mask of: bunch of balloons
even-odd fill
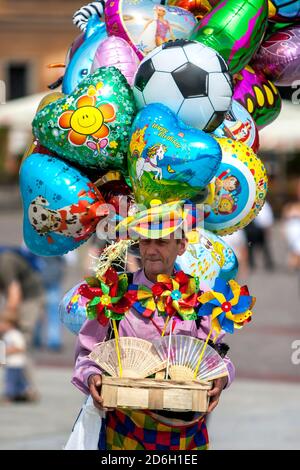
[[[289,85],[300,76],[300,1],[234,0],[170,0],[167,6],[151,0],[100,0],[86,5],[74,14],[74,23],[82,30],[68,52],[61,92],[52,92],[42,100],[32,124],[33,142],[24,157],[19,174],[24,210],[24,240],[33,252],[44,256],[61,255],[76,248],[95,233],[98,223],[109,215],[108,202],[119,212],[119,197],[126,195],[150,209],[154,201],[162,205],[175,201],[204,204],[203,226],[184,258],[178,261],[187,273],[199,275],[212,285],[216,277],[232,278],[237,270],[236,256],[221,237],[244,227],[252,221],[263,206],[267,190],[266,168],[256,154],[259,148],[259,129],[271,123],[280,113],[281,101],[276,85]]]

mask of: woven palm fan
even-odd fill
[[[141,339],[133,337],[120,337],[118,341],[119,342],[120,354],[122,369],[122,377],[139,378],[145,378],[165,368],[166,364],[166,361],[162,360],[151,342]],[[112,377],[119,377],[120,373],[118,361],[116,340],[114,339],[96,345],[95,349],[90,353],[89,358],[95,362]]]
[[[168,361],[169,356],[169,363],[168,372],[171,379],[184,381],[193,380],[200,356],[205,344],[203,341],[193,337],[181,335],[175,335],[170,338],[166,336],[153,343],[162,361]],[[202,381],[207,381],[226,376],[228,375],[227,367],[219,354],[211,346],[207,345],[204,352],[196,378]]]

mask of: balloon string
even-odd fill
[[[165,334],[169,321],[171,317],[169,316],[168,316],[165,323],[161,336],[163,337]]]
[[[119,369],[120,375],[118,376],[122,377],[123,373],[121,361],[121,358],[119,344],[119,336],[117,327],[116,322],[116,320],[112,320],[113,328],[115,336],[116,342],[117,357],[118,359]]]
[[[194,376],[194,377],[196,380],[197,376],[200,365],[209,340],[213,330],[213,327],[211,327],[211,328],[205,342],[199,358],[195,371]]]

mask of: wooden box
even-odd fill
[[[192,381],[186,382],[181,382],[172,380],[156,379],[147,379],[125,378],[102,376],[102,389],[101,394],[103,398],[103,406],[108,407],[159,410],[186,411],[203,412],[207,412],[209,400],[208,393],[213,384],[207,382]]]

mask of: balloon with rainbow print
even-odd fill
[[[72,334],[78,335],[80,329],[84,322],[87,318],[86,307],[88,300],[79,294],[78,289],[82,285],[82,281],[81,281],[70,289],[64,296],[60,303],[59,308],[59,316],[62,323]]]

